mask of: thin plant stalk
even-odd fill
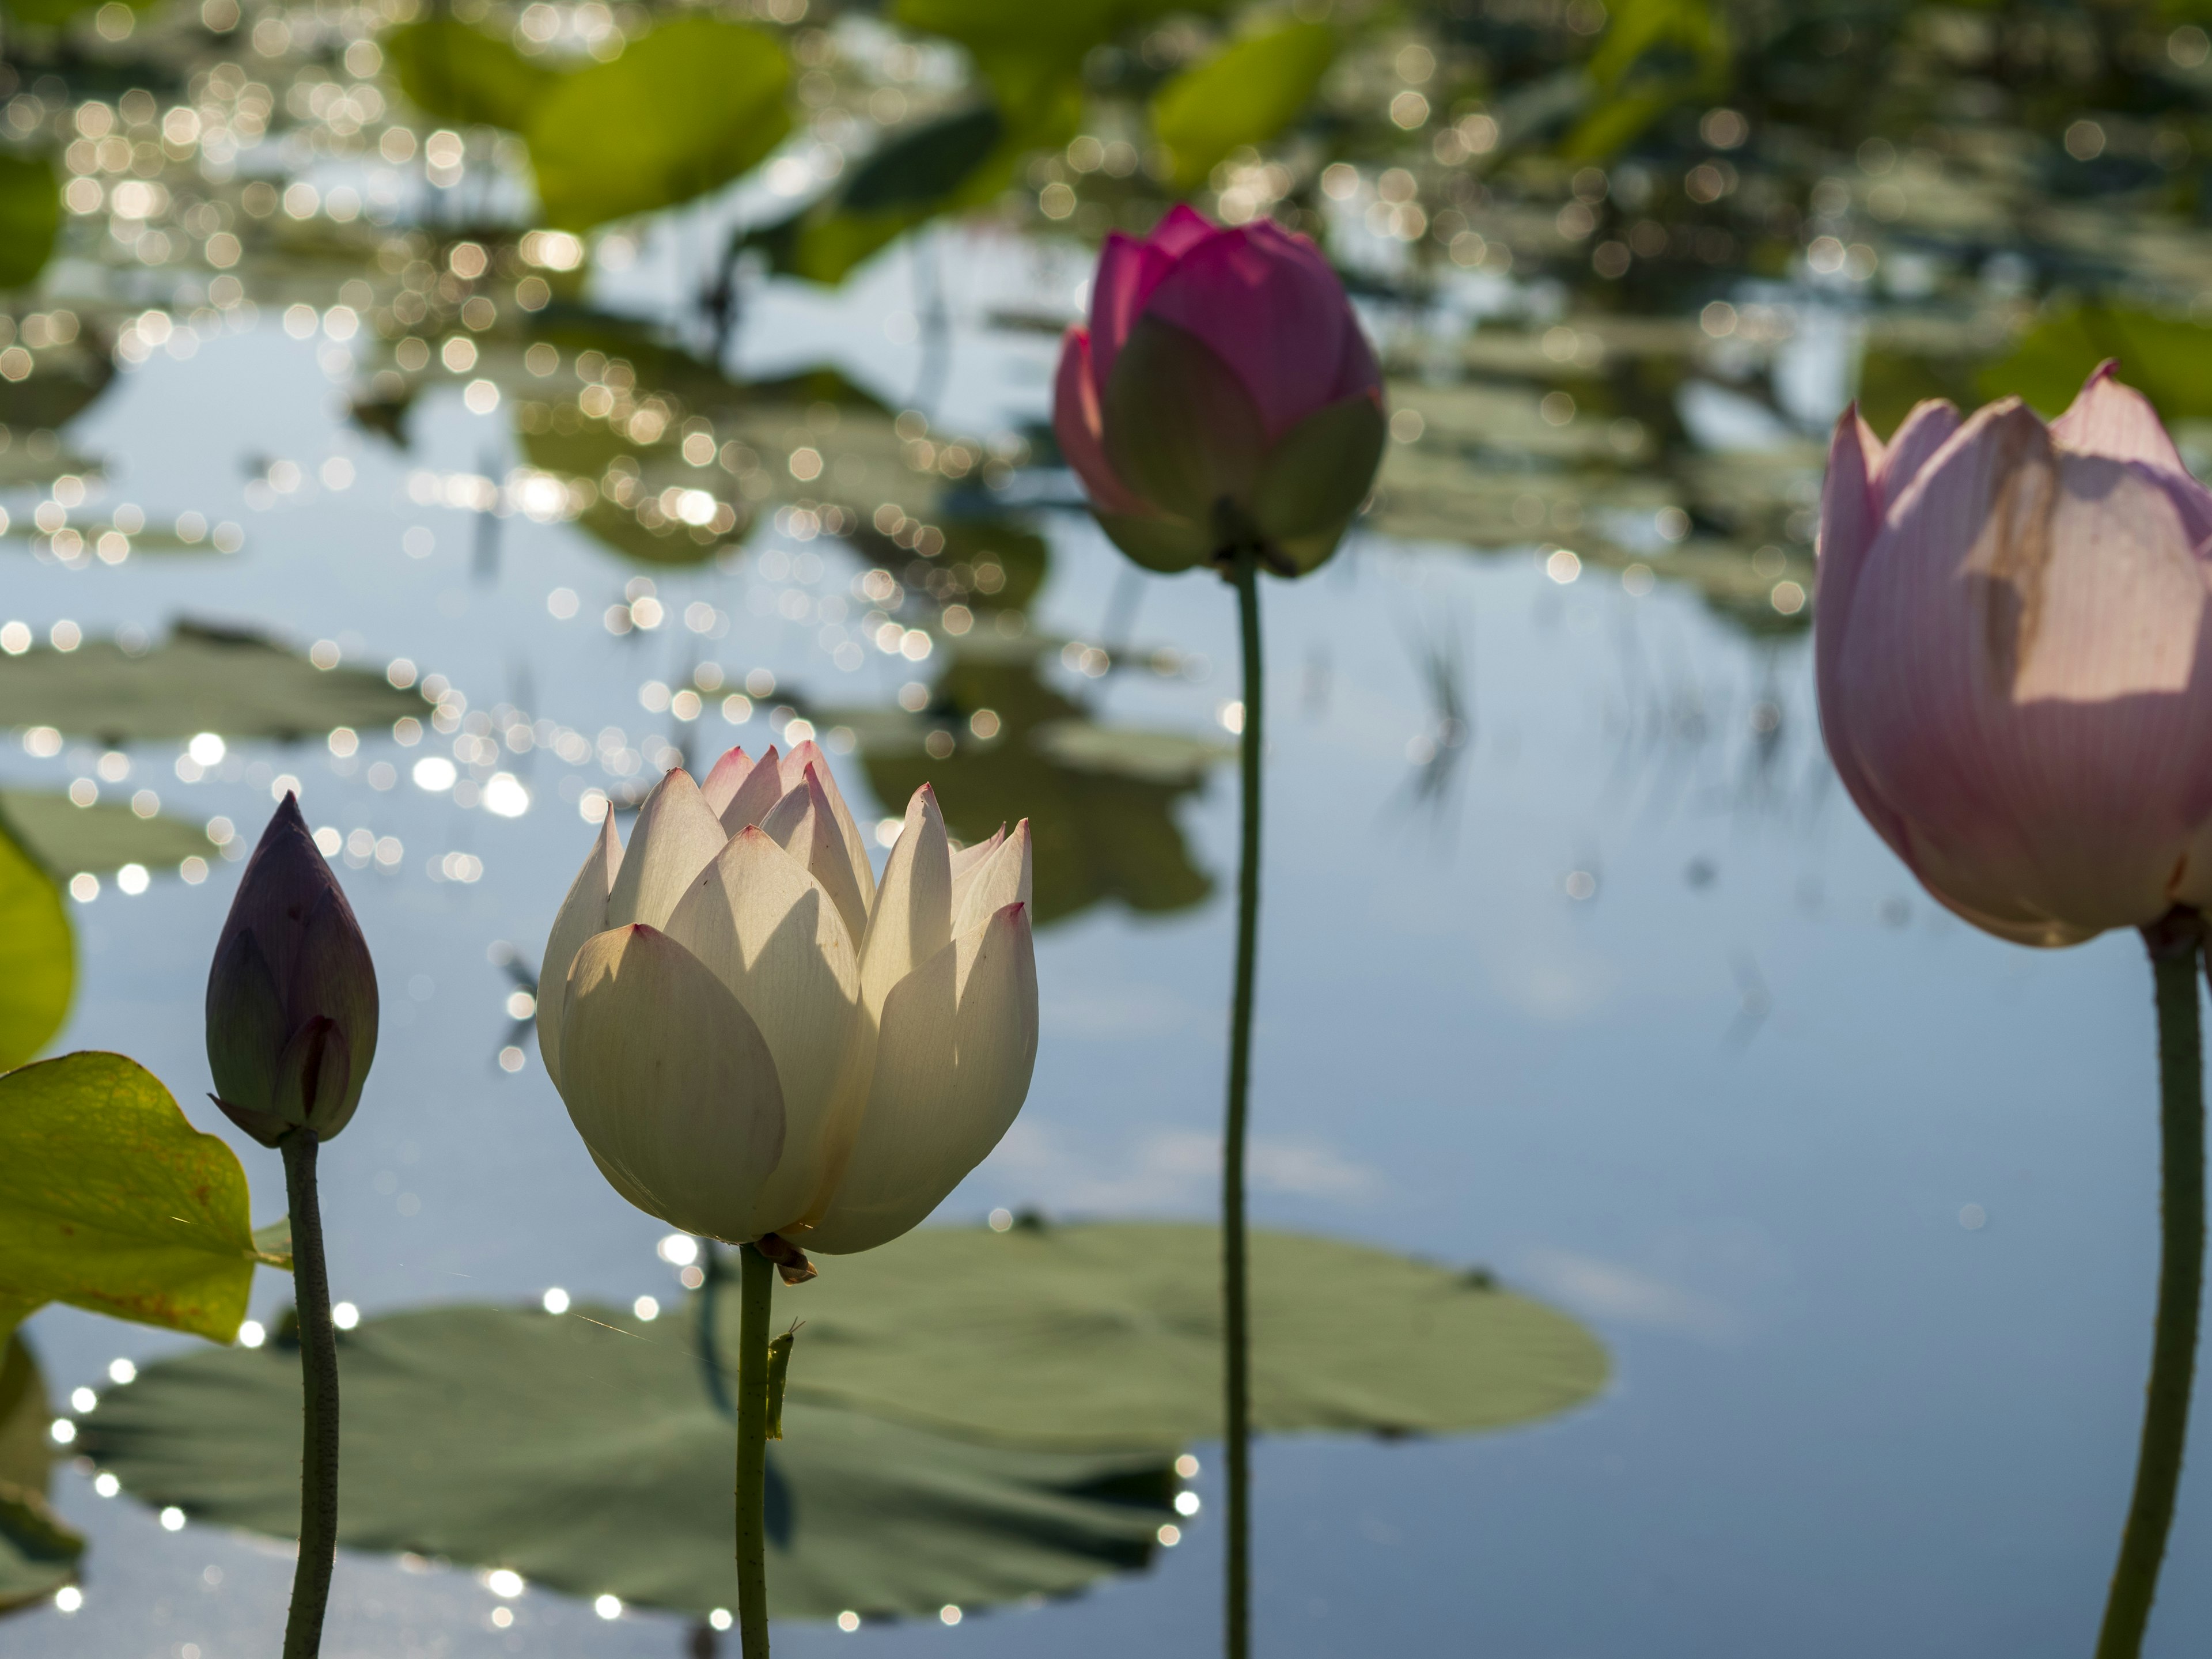
[[[316,1184],[318,1137],[303,1126],[286,1135],[280,1146],[287,1181],[303,1391],[303,1433],[301,1532],[294,1584],[283,1649],[283,1659],[314,1659],[319,1653],[334,1563],[338,1515],[339,1388],[327,1270]]]
[[[1235,550],[1229,574],[1237,592],[1243,663],[1243,705],[1240,744],[1241,833],[1236,956],[1223,1164],[1223,1241],[1224,1338],[1224,1413],[1227,1474],[1224,1650],[1229,1659],[1247,1659],[1250,1650],[1249,1336],[1245,1171],[1251,1040],[1255,1000],[1261,824],[1262,670],[1257,550],[1246,545]]]
[[[2154,970],[2161,1091],[2161,1254],[2153,1356],[2133,1495],[2096,1650],[2097,1659],[2135,1659],[2140,1652],[2157,1587],[2182,1468],[2197,1342],[2205,1237],[2205,1133],[2198,990],[2200,922],[2194,914],[2178,913],[2144,930]]]
[[[736,1497],[736,1555],[742,1659],[768,1659],[769,1650],[765,1577],[765,1532],[764,1505],[769,1319],[775,1268],[769,1259],[750,1243],[738,1249],[741,1263]]]

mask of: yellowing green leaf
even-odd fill
[[[1335,32],[1323,23],[1296,23],[1244,38],[1165,83],[1154,96],[1152,111],[1154,131],[1173,157],[1172,181],[1179,191],[1188,192],[1203,185],[1214,167],[1237,147],[1264,143],[1289,127],[1308,105],[1337,52]]]
[[[19,1066],[36,1054],[58,1031],[69,1008],[74,978],[74,943],[60,893],[53,880],[5,827],[0,825],[0,1068]]]
[[[236,1157],[222,1139],[194,1130],[160,1079],[124,1055],[83,1051],[0,1075],[0,1333],[47,1302],[60,1301],[98,1313],[229,1341],[245,1315],[256,1251],[248,1216],[246,1181]]]
[[[740,175],[765,158],[790,129],[784,102],[790,70],[779,43],[762,30],[694,15],[664,23],[613,60],[566,76],[535,106],[526,131],[544,216],[548,223],[573,230],[688,201]]]
[[[562,76],[556,71],[524,58],[508,40],[495,38],[446,15],[434,15],[388,33],[381,42],[386,57],[408,100],[426,114],[458,125],[490,125],[519,131],[526,129],[536,106]]]

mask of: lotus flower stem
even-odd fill
[[[1224,1413],[1227,1475],[1224,1650],[1229,1659],[1246,1659],[1249,1652],[1249,1368],[1245,1169],[1252,1021],[1254,1013],[1261,854],[1262,729],[1262,661],[1256,549],[1236,549],[1229,574],[1237,591],[1243,661],[1243,702],[1240,742],[1241,830],[1236,959],[1223,1162],[1223,1229],[1224,1333]]]
[[[768,1659],[769,1650],[766,1595],[764,1503],[769,1319],[775,1268],[769,1258],[750,1244],[738,1250],[741,1262],[736,1504],[736,1550],[742,1659]]]
[[[303,1436],[301,1535],[283,1647],[283,1659],[314,1659],[319,1652],[333,1568],[337,1531],[339,1448],[339,1386],[325,1249],[316,1186],[318,1138],[313,1128],[295,1127],[279,1142],[288,1188],[303,1391]]]
[[[2161,1256],[2153,1358],[2133,1495],[2096,1651],[2097,1659],[2136,1659],[2143,1640],[2166,1547],[2183,1462],[2197,1341],[2205,1236],[2204,1115],[2198,994],[2199,921],[2194,915],[2179,913],[2143,930],[2154,967],[2161,1088]]]

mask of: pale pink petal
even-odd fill
[[[2212,874],[2191,860],[2212,805],[2212,631],[2203,627],[2208,582],[2180,514],[2156,469],[2054,447],[2041,421],[2010,398],[1978,413],[1939,452],[1896,503],[1863,564],[1824,701],[1845,707],[1850,748],[1874,795],[1908,826],[1900,854],[1952,907],[2056,942],[2154,920],[2182,894],[2212,886]]]
[[[2094,370],[2067,410],[2051,424],[2051,437],[2060,447],[2082,453],[2141,462],[2172,472],[2186,475],[2187,468],[2148,398],[2117,380],[2117,361],[2108,359]]]
[[[719,759],[701,786],[702,795],[711,811],[720,816],[739,788],[755,769],[755,763],[741,746],[732,746]]]
[[[734,836],[749,825],[759,824],[787,792],[776,748],[771,744],[727,798],[715,805],[725,834]]]
[[[1103,415],[1092,369],[1091,337],[1072,327],[1066,336],[1055,380],[1053,429],[1064,459],[1078,476],[1096,509],[1107,514],[1135,517],[1157,516],[1157,511],[1122,483],[1105,455],[1103,436]]]
[[[1189,252],[1154,289],[1146,313],[1188,331],[1227,363],[1252,398],[1271,441],[1333,399],[1344,357],[1346,331],[1357,327],[1335,273],[1310,245],[1264,222],[1206,240]]]
[[[1832,434],[1823,492],[1815,575],[1814,645],[1817,698],[1823,738],[1838,775],[1851,798],[1893,849],[1901,851],[1902,828],[1890,807],[1875,797],[1855,755],[1848,729],[1850,705],[1837,690],[1837,673],[1853,591],[1881,520],[1877,476],[1883,448],[1854,405],[1840,416]]]
[[[1878,489],[1877,517],[1886,505],[1897,500],[1929,460],[1959,428],[1962,420],[1957,409],[1946,400],[1934,399],[1917,404],[1897,429],[1886,450],[1878,447],[1869,454],[1869,471]]]

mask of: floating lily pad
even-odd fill
[[[200,825],[169,816],[139,817],[129,805],[110,800],[80,808],[65,793],[0,789],[0,817],[47,870],[63,877],[80,872],[103,873],[135,862],[153,870],[172,868],[189,856],[211,857],[217,851]]]
[[[51,1466],[49,1429],[52,1412],[33,1354],[19,1334],[0,1343],[0,1614],[45,1599],[73,1578],[86,1541],[56,1516],[46,1501]]]
[[[644,1322],[608,1309],[577,1309],[567,1316],[478,1307],[446,1307],[371,1319],[340,1338],[343,1456],[339,1540],[355,1550],[405,1551],[514,1571],[554,1589],[699,1615],[734,1606],[733,1425],[708,1400],[688,1321]],[[1045,1452],[966,1443],[860,1413],[792,1401],[770,1455],[769,1581],[771,1613],[787,1619],[921,1613],[1072,1593],[1107,1573],[1144,1565],[1171,1510],[1174,1476],[1159,1451]],[[192,1354],[144,1366],[132,1387],[109,1392],[82,1426],[79,1445],[148,1504],[179,1506],[197,1520],[288,1538],[297,1536],[300,1386],[297,1352],[276,1347]]]
[[[114,1054],[85,1051],[0,1075],[0,1333],[49,1301],[228,1342],[243,1318],[257,1254],[247,1216],[247,1187],[238,1158],[222,1139],[195,1130],[161,1082],[136,1062]]]
[[[820,1278],[776,1297],[777,1317],[806,1321],[789,1376],[790,1399],[834,1403],[992,1443],[1057,1448],[1183,1443],[1221,1433],[1219,1238],[1210,1225],[1099,1222],[1012,1229],[924,1228],[873,1252],[823,1259]],[[1254,1422],[1263,1431],[1334,1431],[1438,1434],[1503,1427],[1548,1417],[1591,1399],[1607,1380],[1607,1358],[1595,1335],[1558,1310],[1496,1287],[1487,1273],[1455,1271],[1358,1243],[1261,1231],[1251,1235]]]
[[[0,1071],[16,1066],[31,1059],[58,1031],[69,1007],[74,981],[74,941],[59,890],[39,859],[0,823]]]
[[[0,660],[0,726],[46,726],[109,743],[177,739],[209,731],[234,738],[295,738],[321,734],[340,726],[367,729],[385,726],[406,714],[426,715],[429,707],[417,691],[396,690],[380,672],[343,665],[325,671],[269,638],[249,632],[179,623],[166,641],[134,654],[112,641],[88,641],[69,653],[45,647]]]

